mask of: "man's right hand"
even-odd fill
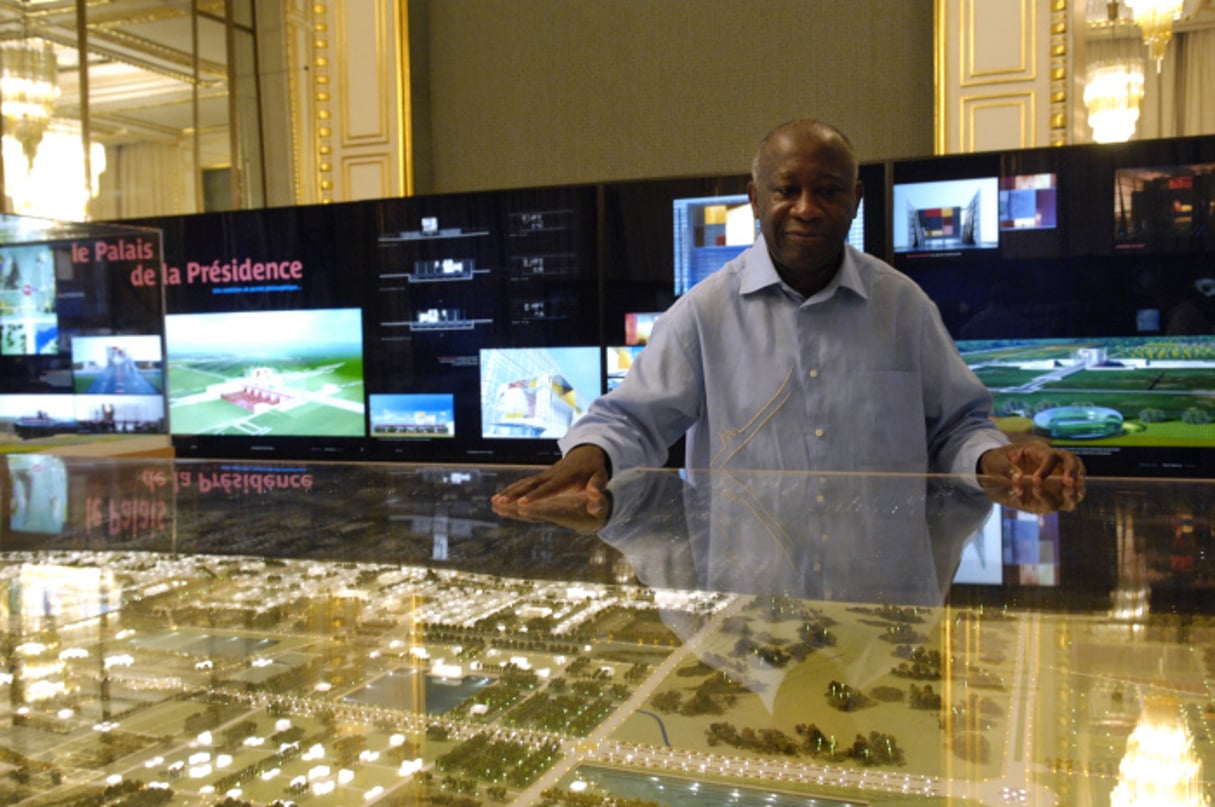
[[[545,471],[511,484],[496,494],[491,501],[498,506],[513,504],[521,506],[566,492],[582,492],[594,499],[602,498],[609,475],[607,455],[600,447],[589,444],[582,444],[574,447],[562,458]]]

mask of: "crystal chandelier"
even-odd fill
[[[3,132],[20,143],[28,162],[32,165],[44,133],[50,122],[54,104],[60,93],[57,60],[49,43],[40,48],[24,42],[0,47],[0,113],[3,117]]]
[[[1180,17],[1184,0],[1125,0],[1126,5],[1131,9],[1135,24],[1141,29],[1143,42],[1147,46],[1150,58],[1155,61],[1157,72],[1160,72],[1166,48],[1171,38],[1173,22]]]
[[[1092,64],[1087,69],[1083,98],[1095,143],[1126,142],[1134,134],[1139,115],[1139,107],[1144,91],[1144,77],[1141,64],[1135,60],[1113,59]]]
[[[58,116],[51,121],[44,133],[34,161],[28,163],[22,159],[22,146],[14,139],[4,138],[3,158],[6,170],[4,177],[5,192],[11,202],[11,212],[30,216],[83,222],[89,216],[89,201],[97,195],[101,175],[106,169],[106,154],[104,146],[98,143],[90,143],[88,165],[92,174],[87,176],[80,121]]]

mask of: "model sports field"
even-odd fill
[[[963,341],[958,344],[967,363],[994,395],[996,419],[1005,432],[1035,432],[1059,442],[1135,446],[1215,446],[1215,336],[1187,336],[1003,341]]]
[[[361,316],[357,309],[176,315],[166,317],[170,425],[173,434],[311,436],[363,436],[365,432]]]

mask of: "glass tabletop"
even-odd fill
[[[1081,496],[1048,489],[1041,496],[969,479],[930,476],[644,470],[622,473],[609,485],[607,512],[589,514],[584,497],[568,495],[522,512],[493,504],[493,493],[536,468],[64,458],[47,455],[7,456],[0,567],[6,628],[0,662],[0,751],[5,770],[0,797],[21,804],[776,804],[1209,804],[1215,743],[1212,485],[1202,480],[1088,479]]]

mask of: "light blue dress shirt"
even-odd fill
[[[668,447],[687,432],[686,467],[788,470],[973,473],[982,452],[1009,442],[990,419],[991,395],[962,360],[933,303],[915,283],[883,262],[848,245],[840,271],[828,286],[808,299],[780,280],[762,236],[750,249],[692,288],[657,319],[649,341],[618,388],[596,400],[558,443],[563,452],[584,442],[600,446],[608,454],[613,471],[665,464]]]

